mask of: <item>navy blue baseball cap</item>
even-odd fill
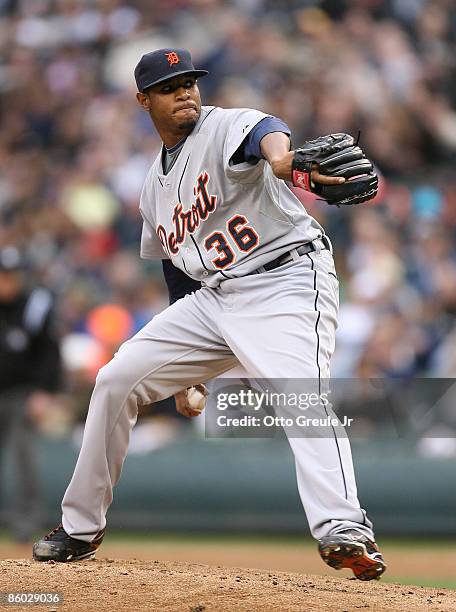
[[[138,90],[142,93],[150,87],[168,79],[185,74],[192,74],[197,77],[204,76],[209,72],[205,70],[197,70],[193,65],[189,50],[182,49],[164,48],[143,55],[136,67],[134,73]]]

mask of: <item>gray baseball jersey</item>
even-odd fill
[[[168,174],[163,173],[161,154],[157,156],[148,174],[141,197],[140,208],[144,222],[141,245],[141,256],[145,258],[170,258],[174,265],[193,278],[210,287],[216,287],[223,279],[243,276],[293,248],[322,236],[323,229],[307,212],[285,182],[275,177],[269,164],[262,159],[255,165],[245,163],[231,165],[230,160],[250,131],[267,115],[254,109],[226,109],[205,106],[202,110],[198,123],[187,139],[176,162]]]

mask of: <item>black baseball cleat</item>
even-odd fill
[[[352,570],[356,578],[363,581],[367,581],[378,579],[385,571],[387,567],[379,550],[376,543],[367,538],[368,537],[355,530],[349,530],[324,537],[319,541],[318,549],[323,561],[333,568],[338,569],[348,568]]]
[[[67,562],[87,559],[94,555],[97,549],[103,540],[105,529],[101,530],[91,543],[75,539],[68,535],[60,524],[42,539],[35,543],[33,547],[33,558],[37,561],[46,561]]]

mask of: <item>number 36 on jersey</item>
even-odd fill
[[[210,193],[208,189],[209,175],[205,170],[199,175],[194,187],[195,201],[188,210],[183,210],[183,204],[179,202],[174,206],[172,218],[173,231],[167,233],[163,225],[158,225],[156,231],[163,247],[172,257],[177,255],[188,234],[192,235],[217,208],[217,195]],[[203,244],[209,256],[216,255],[210,260],[216,269],[223,269],[234,263],[240,254],[250,253],[259,243],[259,235],[249,223],[247,217],[241,214],[236,214],[226,221],[226,227],[213,231],[203,239]]]

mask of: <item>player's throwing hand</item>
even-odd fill
[[[175,394],[176,411],[186,417],[192,417],[199,416],[204,409],[206,401],[205,400],[208,394],[206,387],[202,384],[197,384],[189,389],[185,389]],[[192,394],[188,393],[192,390]]]

